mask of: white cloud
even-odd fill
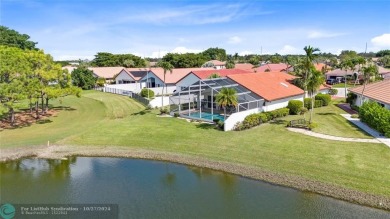
[[[375,45],[373,46],[380,47],[390,47],[390,33],[386,33],[384,34],[383,34],[379,36],[377,36],[371,39],[371,42]]]
[[[282,55],[292,54],[296,54],[303,53],[300,50],[290,45],[284,45],[282,49],[277,52]]]
[[[243,41],[242,40],[241,38],[237,36],[232,36],[234,37],[230,37],[228,41],[228,43],[233,44],[237,44]]]
[[[203,51],[201,50],[195,49],[191,49],[184,47],[177,47],[170,51],[163,50],[161,51],[154,51],[150,57],[151,58],[161,58],[167,54],[168,53],[177,53],[181,54],[188,53],[198,53]]]
[[[321,31],[309,31],[308,36],[306,36],[310,39],[328,38],[336,37],[338,36],[347,35],[344,33],[331,32]]]
[[[250,55],[251,54],[255,54],[251,51],[245,50],[247,51],[243,51],[238,54],[241,56]]]

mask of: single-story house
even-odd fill
[[[149,70],[145,68],[123,68],[115,77],[116,84],[125,84],[136,83],[145,75],[146,75]]]
[[[177,113],[182,117],[210,121],[219,120],[224,121],[225,125],[224,127],[225,131],[232,130],[235,124],[244,120],[245,117],[250,114],[265,111],[269,111],[285,107],[287,106],[290,100],[299,100],[303,101],[304,91],[291,83],[295,76],[290,75],[282,72],[263,72],[261,73],[254,73],[232,74],[219,78],[211,78],[201,79],[194,83],[174,93],[170,98],[171,114]],[[237,94],[238,103],[237,107],[231,107],[226,110],[226,115],[224,110],[220,108],[216,102],[216,96],[223,87],[233,88]],[[327,91],[329,87],[322,86],[322,91]]]
[[[92,70],[95,77],[107,79],[105,80],[109,83],[115,81],[115,76],[124,68],[122,67],[89,67],[88,69]]]
[[[181,90],[183,88],[187,87],[200,80],[206,79],[210,77],[211,75],[216,74],[220,76],[221,77],[225,77],[228,75],[239,74],[250,73],[252,72],[248,70],[234,69],[202,69],[200,70],[194,70],[190,72],[182,78],[176,83],[177,90]]]
[[[211,60],[207,62],[202,65],[202,67],[206,68],[210,68],[211,67],[215,69],[222,69],[226,68],[226,62],[224,62],[217,60]]]
[[[335,69],[326,73],[325,72],[326,78],[327,79],[336,79],[338,77],[345,77],[345,76],[349,77],[353,77],[358,72],[358,68],[355,68],[355,70],[346,70],[342,69],[338,68],[340,69]]]
[[[385,68],[381,66],[378,66],[378,71],[380,76],[385,79],[389,79],[390,77],[390,69]]]
[[[370,101],[368,100],[374,101],[380,104],[385,108],[390,110],[390,79],[385,79],[385,80],[368,84],[366,86],[362,86],[351,88],[348,90],[352,93],[356,94],[357,96],[355,103],[357,106],[361,106],[365,101]]]

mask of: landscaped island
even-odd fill
[[[127,97],[93,91],[83,93],[81,98],[65,97],[61,105],[58,101],[53,101],[53,106],[57,106],[58,113],[43,124],[35,124],[28,127],[0,131],[1,149],[0,161],[35,155],[42,157],[59,158],[72,155],[132,157],[170,161],[220,170],[236,174],[334,197],[358,203],[390,210],[390,168],[388,164],[390,157],[390,151],[386,145],[378,144],[334,141],[316,138],[288,131],[283,121],[277,121],[239,132],[221,132],[212,125],[200,123],[190,123],[182,119],[157,116],[157,110],[147,110],[139,103]],[[332,135],[340,135],[344,137],[370,138],[339,115],[342,111],[333,105],[316,110],[313,118],[320,124],[314,131]],[[290,116],[281,119],[288,120],[299,118],[299,116]]]

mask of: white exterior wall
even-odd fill
[[[164,95],[168,94],[172,94],[174,90],[175,91],[176,90],[176,86],[169,85],[166,87],[164,87]],[[163,94],[162,93],[162,91],[163,87],[156,87],[154,88],[149,88],[149,89],[154,91],[155,96]]]
[[[189,74],[177,83],[176,86],[178,89],[178,91],[181,90],[181,89],[189,86],[200,80],[197,76],[192,73]]]
[[[125,70],[122,70],[117,76],[115,79],[117,85],[118,83],[119,85],[119,81],[123,80],[130,81],[135,81],[134,79],[125,72]]]
[[[170,105],[170,103],[169,96],[163,96],[165,97],[160,96],[159,97],[155,97],[154,99],[149,102],[149,105],[154,108],[155,107],[161,107],[162,105],[162,98],[164,98],[163,102],[164,106],[166,106]]]
[[[145,85],[145,83],[131,83],[129,84],[119,84],[107,85],[104,87],[119,89],[129,91],[136,93],[140,93],[139,92]]]
[[[149,80],[152,78],[156,79],[155,80],[155,86],[158,87],[158,86],[162,87],[164,83],[161,79],[158,79],[160,78],[156,76],[153,72],[149,72],[148,74],[144,74],[146,75],[139,80],[141,81],[145,80],[146,82],[147,78]],[[170,72],[167,72],[167,74],[170,74]]]
[[[251,114],[257,113],[261,111],[261,109],[257,108],[255,109],[253,109],[245,111],[234,113],[227,118],[224,123],[224,131],[229,131],[233,130],[234,126],[237,122],[241,122],[244,121],[245,117]]]
[[[301,95],[295,96],[286,98],[273,101],[270,102],[266,101],[266,103],[264,107],[263,106],[264,111],[271,111],[273,110],[282,108],[287,107],[289,101],[292,100],[298,100],[303,101],[303,94]]]
[[[390,104],[381,102],[376,100],[371,99],[367,97],[363,97],[363,103],[368,101],[370,100],[378,103],[383,104],[386,109],[390,110]],[[355,105],[359,106],[359,108],[362,104],[361,103],[362,95],[360,95],[358,94],[356,99],[355,101]]]

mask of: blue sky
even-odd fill
[[[299,54],[303,52],[303,46],[310,45],[320,48],[324,52],[338,53],[342,50],[350,49],[363,53],[367,41],[369,51],[377,51],[383,49],[390,49],[390,21],[389,17],[390,5],[387,0],[360,0],[294,1],[290,0],[274,1],[187,1],[183,0],[171,1],[79,0],[54,0],[50,1],[28,0],[0,0],[1,24],[31,36],[32,40],[38,42],[38,47],[49,53],[57,60],[85,58],[92,59],[97,52],[131,53],[144,57],[160,57],[169,52],[198,52],[211,47],[221,47],[231,54],[237,53],[242,54],[261,53]]]

